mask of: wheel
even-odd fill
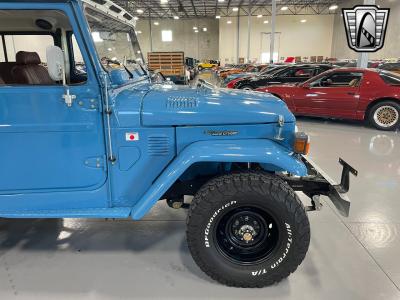
[[[245,85],[239,88],[243,90],[252,91],[253,89],[253,87],[249,85]]]
[[[392,101],[384,101],[379,103],[372,107],[368,116],[368,119],[372,126],[378,129],[387,131],[396,129],[400,124],[400,104]]]
[[[296,270],[303,260],[309,247],[310,237],[310,226],[304,207],[296,194],[285,182],[275,176],[259,172],[251,172],[226,175],[213,179],[204,185],[195,196],[191,204],[187,221],[187,242],[193,258],[199,267],[213,279],[225,285],[239,287],[262,287],[278,282]]]

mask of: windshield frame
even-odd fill
[[[129,22],[125,22],[119,18],[114,16],[113,14],[109,14],[102,10],[85,2],[83,4],[83,12],[90,34],[94,47],[96,54],[97,60],[104,71],[109,73],[114,69],[108,68],[101,62],[101,58],[99,54],[98,49],[94,40],[92,33],[93,33],[92,28],[88,19],[89,12],[88,14],[87,8],[91,9],[100,14],[105,18],[109,18],[116,22],[122,24],[130,29],[127,33],[129,35],[130,41],[129,41],[133,49],[137,48],[140,53],[136,53],[141,61],[136,63],[139,65],[147,72],[147,68],[145,66],[145,62],[143,54],[138,38],[135,26],[136,25]],[[121,68],[127,67],[121,61]],[[135,47],[134,41],[137,41],[137,47]],[[146,76],[145,72],[142,76]],[[130,73],[133,71],[129,69]]]

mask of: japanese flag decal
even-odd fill
[[[125,137],[126,141],[132,142],[134,141],[138,141],[139,139],[139,133],[137,132],[130,132],[126,133]]]

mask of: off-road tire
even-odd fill
[[[187,243],[193,258],[202,271],[215,280],[225,285],[245,288],[262,287],[274,284],[289,276],[301,264],[308,250],[310,239],[310,227],[308,218],[304,207],[300,200],[288,184],[276,176],[261,172],[246,172],[226,175],[212,179],[199,190],[192,201],[187,220]],[[218,227],[219,222],[232,211],[254,206],[266,210],[276,218],[279,237],[276,247],[263,261],[242,265],[226,256],[221,252],[215,231]]]
[[[369,111],[369,114],[367,115],[368,121],[371,125],[377,129],[387,131],[391,131],[396,129],[400,127],[400,103],[394,101],[388,100],[387,101],[383,101],[378,103],[372,107]],[[397,121],[394,121],[394,124],[390,126],[383,126],[383,125],[379,123],[379,119],[377,119],[376,112],[383,109],[383,108],[387,108],[389,110],[388,114],[393,113],[396,115],[396,111],[397,113]],[[381,121],[384,122],[385,118]]]

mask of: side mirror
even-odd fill
[[[306,83],[301,86],[306,89],[310,89],[311,87],[312,86],[308,83]]]
[[[53,81],[62,81],[64,86],[66,84],[65,67],[64,53],[63,53],[62,49],[56,46],[50,46],[46,48],[47,65],[49,74]]]
[[[56,46],[50,46],[46,48],[46,53],[48,72],[53,81],[62,81],[63,85],[65,88],[65,94],[62,96],[67,106],[71,108],[73,101],[76,97],[75,95],[71,95],[66,83],[65,61],[64,56],[62,49]]]

